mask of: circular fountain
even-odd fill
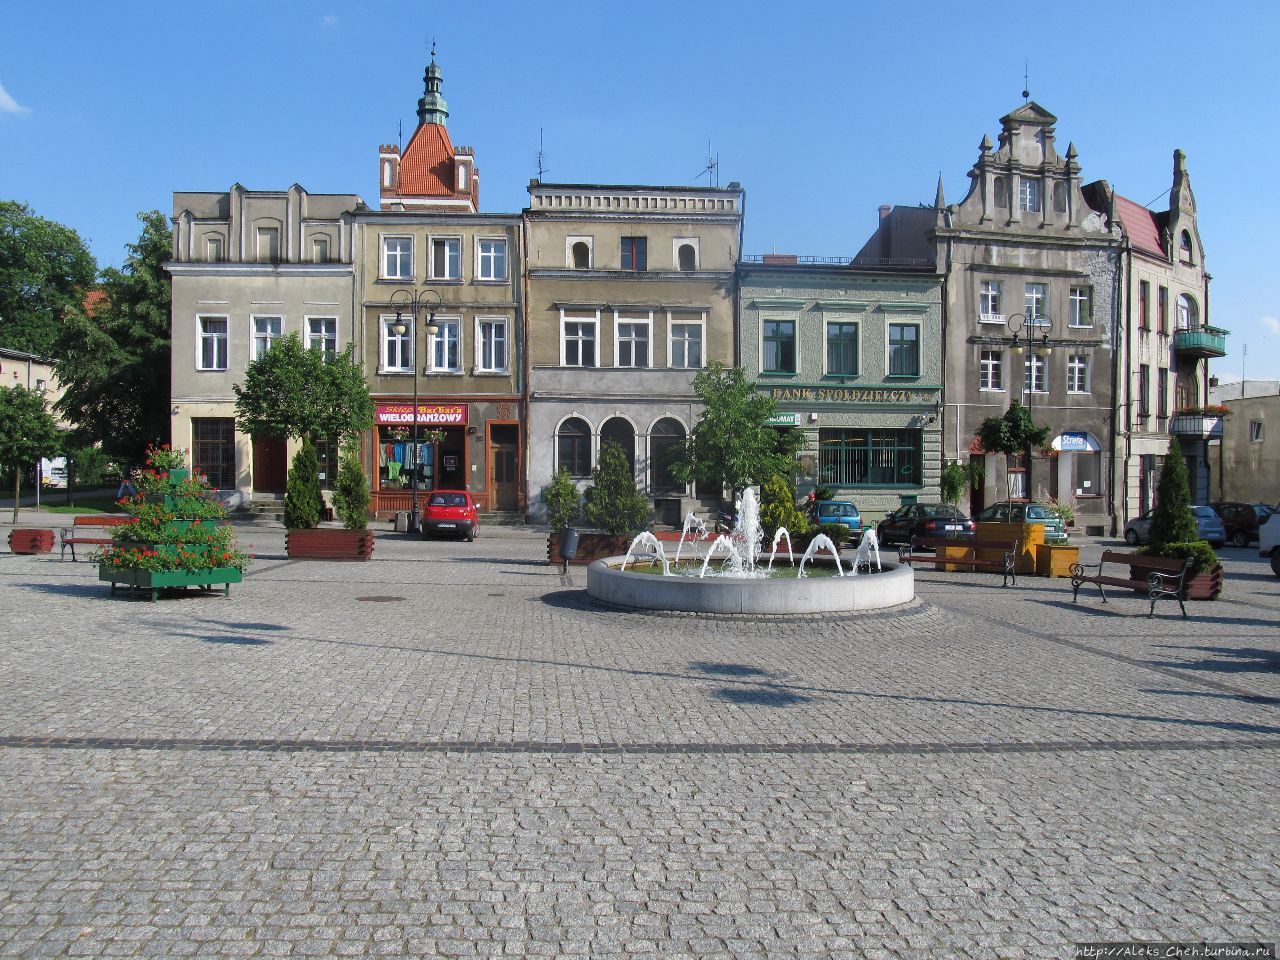
[[[755,615],[790,615],[885,609],[914,600],[914,573],[909,566],[881,561],[874,531],[868,530],[849,566],[842,565],[837,546],[823,534],[814,538],[796,567],[787,530],[781,528],[774,538],[767,565],[763,563],[762,538],[756,495],[749,487],[738,504],[738,517],[733,533],[710,540],[692,513],[686,519],[674,562],[668,560],[662,543],[652,533],[642,533],[634,539],[626,555],[596,561],[588,567],[587,593],[596,600],[623,607],[686,612]],[[703,548],[696,561],[682,566],[679,557],[687,539]],[[791,568],[774,569],[780,542],[785,536]],[[835,568],[832,575],[806,576],[818,565]],[[635,559],[647,560],[650,572],[636,572]]]

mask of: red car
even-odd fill
[[[467,491],[437,490],[429,494],[421,516],[420,531],[424,539],[437,535],[449,535],[463,537],[468,541],[473,541],[479,532],[479,522],[477,509],[471,496]]]

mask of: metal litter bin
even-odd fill
[[[409,525],[409,511],[396,511],[394,519],[394,528],[395,532],[407,532]]]

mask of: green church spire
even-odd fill
[[[431,53],[431,61],[424,74],[424,96],[419,99],[417,113],[420,125],[430,123],[445,125],[448,115],[447,102],[441,94],[441,71],[435,61],[435,45],[433,41]]]

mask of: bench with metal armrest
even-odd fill
[[[1179,603],[1184,619],[1188,617],[1183,599],[1190,563],[1187,559],[1153,557],[1131,552],[1105,551],[1098,564],[1072,564],[1073,603],[1077,601],[1080,587],[1086,584],[1097,585],[1104,603],[1108,601],[1104,586],[1110,586],[1144,593],[1150,600],[1149,618],[1153,616],[1156,600],[1163,598],[1174,599]],[[1103,572],[1107,565],[1124,567],[1127,575],[1109,575]],[[1097,573],[1090,575],[1085,571],[1090,568],[1097,568]]]

